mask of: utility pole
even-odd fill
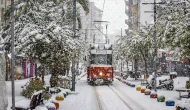
[[[108,44],[108,38],[107,27],[109,25],[106,25],[106,44]]]
[[[123,64],[122,59],[121,60],[121,73],[123,70],[122,71],[123,66],[122,68]],[[122,37],[122,27],[121,29],[121,39]]]
[[[76,73],[75,64],[75,52],[73,49],[72,56],[72,69],[71,67],[72,75],[72,91],[75,91],[75,71]],[[73,35],[74,33],[73,37],[75,40],[76,36],[76,0],[73,0]]]
[[[157,13],[156,8],[156,4],[166,4],[161,2],[162,3],[156,3],[156,0],[153,1],[155,2],[151,3],[141,3],[144,4],[150,4],[154,5],[154,12],[153,10],[154,14],[154,33],[153,37],[154,45],[154,53],[153,57],[154,61],[153,60],[153,65],[154,75],[155,73],[154,77],[155,81],[154,82],[154,87],[155,93],[157,90],[156,85],[156,81],[157,75],[156,77],[157,73],[157,66],[156,68],[157,60],[157,43],[156,38],[157,40],[156,35],[156,29],[155,25],[157,20],[156,19],[156,15]]]
[[[15,58],[14,49],[14,43],[15,39],[14,34],[14,21],[15,23],[14,14],[14,0],[11,0],[11,71],[12,85],[12,110],[15,110],[15,91],[14,76],[14,56]]]

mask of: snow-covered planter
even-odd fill
[[[56,95],[55,99],[58,101],[60,101],[64,100],[64,97],[62,93],[60,93]]]
[[[150,95],[151,94],[151,90],[150,89],[146,89],[144,92],[145,95]]]
[[[140,92],[143,93],[145,92],[146,88],[147,87],[141,87],[141,88]]]
[[[64,89],[64,90],[67,94],[67,95],[71,94],[71,90],[69,89]]]
[[[118,77],[117,79],[120,81],[121,81],[121,78]]]
[[[68,94],[65,90],[66,89],[60,88],[61,92],[59,93],[63,94],[63,95],[65,99]]]
[[[128,83],[128,86],[132,85],[130,84],[132,83]]]
[[[117,79],[121,78],[119,76],[115,76],[116,80]],[[114,72],[115,72],[115,71],[114,70]]]
[[[128,83],[130,82],[126,82],[126,85],[130,84]]]
[[[67,93],[64,91],[61,92],[63,95],[65,99],[67,97]]]
[[[127,82],[123,80],[123,83],[126,84]]]
[[[131,84],[130,87],[135,87],[135,84]]]
[[[53,103],[55,105],[56,109],[59,109],[59,102],[56,100],[52,100],[51,103]]]
[[[165,102],[165,96],[161,95],[157,97],[157,101],[160,102]]]
[[[166,106],[174,106],[175,104],[175,103],[174,99],[170,98],[167,98],[166,101]]]
[[[59,93],[61,90],[59,88],[55,87],[51,88],[49,88],[49,92],[52,94]]]
[[[140,91],[141,90],[141,86],[139,85],[137,86],[136,87],[136,91]]]
[[[54,103],[48,102],[50,103],[46,103],[45,106],[46,106],[48,110],[56,110],[56,107]]]
[[[62,96],[57,96],[54,98],[58,101],[63,101],[64,99],[64,97]]]
[[[157,98],[157,92],[153,91],[152,91],[150,95],[150,98]]]

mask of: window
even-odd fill
[[[133,5],[136,5],[137,4],[137,0],[133,0]]]

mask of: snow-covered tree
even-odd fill
[[[145,64],[145,70],[147,74],[148,72],[147,73],[148,62],[148,58],[151,51],[151,45],[152,45],[150,36],[149,36],[147,31],[142,31],[142,30],[135,33],[130,30],[127,33],[127,35],[122,37],[117,41],[116,45],[115,52],[114,52],[116,56],[115,56],[116,58],[128,61],[132,61],[134,60],[136,64],[134,65],[137,65],[137,61],[139,60],[143,60]],[[138,66],[135,66],[135,71],[137,71]]]
[[[60,71],[65,67],[69,68],[70,66],[71,55],[71,51],[80,49],[83,45],[82,41],[77,39],[73,39],[72,24],[72,11],[71,4],[72,4],[71,0],[53,0],[55,1],[47,0],[42,0],[38,1],[34,0],[26,1],[23,0],[22,2],[17,4],[16,8],[18,12],[15,17],[16,18],[15,29],[15,47],[18,52],[23,54],[34,59],[38,59],[44,68],[46,66],[51,68],[52,72],[52,79],[56,79]],[[5,29],[4,34],[5,39],[8,43],[10,40],[10,28],[8,25]],[[79,0],[84,9],[88,12],[88,2],[85,0]],[[77,17],[78,22],[78,26],[80,29],[80,19],[78,19],[80,16]],[[9,16],[8,10],[6,14],[8,18]],[[56,86],[56,82],[52,85]]]
[[[186,2],[170,2],[163,6],[159,6],[158,9],[158,20],[156,26],[158,34],[159,44],[160,44],[159,46],[163,48],[165,47],[169,47],[172,50],[179,52],[180,56],[181,57],[186,58],[190,58],[190,36],[190,32],[189,34],[190,28],[190,24],[189,26],[190,18],[190,4],[187,0]]]

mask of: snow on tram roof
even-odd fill
[[[96,49],[104,49],[108,50],[112,48],[112,45],[110,44],[91,44],[91,46],[90,44],[91,48]]]
[[[92,63],[91,67],[112,67],[112,65],[108,65],[98,64],[97,65],[93,64]]]

